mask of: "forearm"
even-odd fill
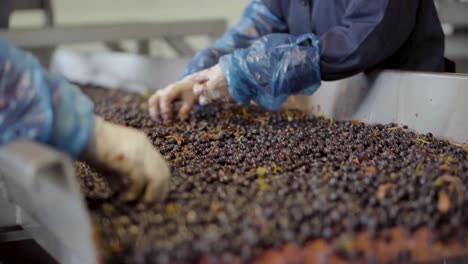
[[[271,34],[260,39],[247,49],[243,49],[237,50],[233,53],[222,57],[220,61],[220,65],[228,84],[230,94],[233,99],[242,104],[248,104],[252,100],[264,108],[273,111],[277,111],[290,95],[303,94],[309,95],[315,92],[320,85],[320,74],[318,41],[314,34],[307,34],[297,37],[286,34]]]
[[[20,138],[29,139],[47,144],[52,147],[67,153],[75,158],[81,158],[93,164],[116,172],[113,177],[129,177],[130,185],[123,198],[127,200],[136,200],[144,191],[144,200],[149,202],[155,199],[163,199],[168,191],[169,169],[164,160],[143,132],[109,123],[93,114],[93,105],[89,98],[78,89],[59,76],[50,74],[43,69],[36,59],[29,54],[16,48],[5,40],[0,39],[0,145]]]
[[[266,35],[274,33],[284,33],[287,29],[286,23],[272,13],[264,3],[260,0],[254,0],[245,11],[240,22],[225,33],[222,38],[215,43],[212,47],[218,50],[224,55],[232,52],[237,49],[247,48],[256,40]]]
[[[184,76],[200,71],[213,66],[218,63],[220,58],[224,55],[229,54],[238,49],[248,48],[253,42],[259,38],[268,34],[285,32],[287,29],[286,23],[271,12],[262,0],[253,0],[244,12],[240,22],[231,28],[212,46],[199,52],[192,61],[184,72]]]
[[[75,87],[58,76],[50,74],[44,71],[38,61],[29,54],[16,48],[5,40],[0,39],[0,144],[6,143],[19,138],[24,138],[42,142],[76,157],[84,150],[89,138],[93,122],[93,106],[90,100]]]

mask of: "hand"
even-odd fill
[[[158,90],[149,100],[149,110],[151,118],[156,121],[169,121],[173,119],[172,115],[174,111],[178,111],[178,119],[185,120],[188,116],[194,105],[197,99],[193,92],[193,83],[190,79],[186,78],[185,79],[170,85],[161,90]],[[182,100],[180,107],[174,104],[176,100]]]
[[[190,76],[190,78],[194,83],[194,89],[195,96],[199,97],[199,103],[202,105],[206,105],[220,99],[229,98],[228,85],[223,73],[219,65],[219,64]]]
[[[149,106],[150,116],[156,121],[171,121],[173,118],[173,113],[178,111],[178,117],[181,121],[187,118],[197,99],[202,106],[210,103],[217,99],[228,98],[228,86],[220,67],[217,65],[213,67],[188,76],[182,80],[157,91],[149,100]],[[176,100],[181,100],[183,102],[180,106],[175,104]]]
[[[129,177],[130,181],[130,186],[123,196],[124,200],[129,201],[134,201],[144,192],[143,200],[147,202],[164,199],[169,189],[168,182],[169,184],[170,171],[164,159],[154,147],[144,133],[133,129],[106,122],[102,118],[95,116],[93,131],[92,135],[84,154],[85,160],[91,164],[115,171],[122,177]]]

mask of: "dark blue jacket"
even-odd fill
[[[381,68],[408,70],[441,72],[445,70],[444,53],[444,36],[433,0],[262,0],[271,12],[287,23],[288,33],[296,36],[308,33],[312,33],[318,36],[320,41],[320,61],[322,80],[335,80],[361,72]]]

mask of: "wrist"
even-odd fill
[[[81,156],[83,160],[91,162],[95,162],[97,159],[97,151],[99,142],[97,141],[98,135],[101,133],[98,131],[101,131],[103,126],[104,126],[105,122],[101,117],[94,115],[93,118],[93,122],[88,142]]]

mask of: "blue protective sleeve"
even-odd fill
[[[59,76],[46,72],[32,55],[18,49],[4,39],[0,38],[0,145],[22,138],[34,140],[50,145],[75,157],[79,156],[87,145],[92,129],[94,119],[92,102],[74,86]]]
[[[218,63],[221,56],[231,53],[236,49],[249,47],[254,41],[261,37],[271,33],[284,33],[287,29],[286,23],[273,14],[263,2],[262,0],[253,0],[244,12],[240,21],[238,24],[228,30],[213,46],[198,52],[183,73],[183,77],[213,66]]]
[[[220,65],[228,83],[230,95],[239,103],[246,105],[252,100],[265,109],[272,111],[277,111],[290,95],[300,94],[311,95],[317,90],[321,83],[320,72],[320,66],[319,45],[317,37],[312,34],[305,34],[298,37],[286,34],[271,34],[261,38],[253,43],[248,49],[239,49],[230,54],[223,56],[220,60]]]

